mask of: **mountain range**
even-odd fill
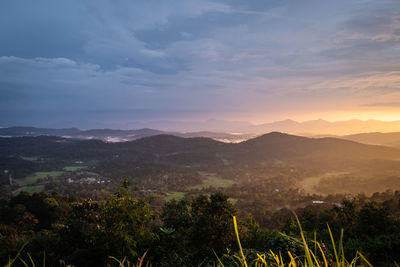
[[[181,133],[182,132],[171,132],[145,128],[141,129],[133,130],[105,129],[99,129],[81,130],[77,128],[66,128],[58,129],[19,126],[15,127],[0,128],[0,137],[36,136],[46,135],[47,136],[57,136],[66,138],[87,139],[97,139],[109,142],[123,142],[130,141],[146,137],[165,134],[166,135],[172,135],[185,138],[198,137],[206,137],[225,142],[240,142],[255,136],[255,134],[251,134],[241,133],[235,134],[205,131]]]
[[[222,158],[234,162],[259,162],[280,160],[286,162],[290,161],[297,162],[311,161],[315,162],[342,161],[340,162],[377,159],[384,160],[400,160],[400,150],[383,146],[367,145],[336,138],[311,138],[274,132],[238,143],[226,143],[203,137],[189,138],[184,138],[171,135],[159,135],[147,137],[127,142],[111,143],[98,140],[81,140],[50,136],[26,137],[0,138],[0,156],[10,157],[21,156],[39,156],[75,159],[96,159],[113,158],[117,156],[122,159],[152,161],[178,162],[195,161],[216,161],[220,162]]]
[[[292,120],[283,120],[266,123],[256,124],[245,121],[233,121],[213,119],[203,121],[164,121],[141,123],[139,128],[153,128],[162,129],[165,131],[196,132],[205,130],[215,132],[226,132],[230,133],[235,132],[261,134],[274,131],[283,132],[299,135],[344,135],[369,132],[393,132],[400,131],[400,120],[394,121],[364,120],[348,120],[331,122],[322,119],[299,122]]]
[[[157,129],[163,130],[156,130],[149,128],[143,128],[130,130],[100,129],[81,130],[76,128],[69,128],[59,129],[28,127],[24,126],[14,127],[0,128],[0,136],[28,136],[49,135],[69,137],[85,139],[95,138],[110,142],[135,140],[139,138],[161,134],[168,134],[183,137],[209,137],[218,140],[232,142],[239,142],[269,132],[282,132],[296,135],[309,136],[339,136],[378,132],[384,133],[393,132],[400,132],[400,120],[395,121],[363,120],[351,120],[330,122],[322,119],[299,122],[292,120],[285,120],[268,123],[258,124],[254,124],[247,122],[218,120],[214,119],[200,122],[172,122],[166,121],[157,123]]]
[[[354,120],[338,121],[332,122],[320,119],[316,120],[312,120],[303,122],[299,122],[292,120],[286,120],[254,125],[254,124],[241,128],[242,127],[234,129],[238,131],[254,133],[264,133],[276,131],[299,135],[343,135],[372,132],[393,132],[400,131],[400,121],[390,121],[368,120],[365,121],[361,120]],[[224,121],[219,124],[224,126]],[[222,127],[228,128],[228,125]]]
[[[374,133],[365,133],[357,134],[342,136],[340,138],[357,142],[365,144],[378,145],[382,145],[391,147],[400,148],[400,132],[384,133],[376,132],[372,132]]]

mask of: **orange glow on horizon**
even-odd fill
[[[357,111],[347,111],[329,112],[307,113],[301,114],[289,113],[282,115],[278,115],[260,116],[250,120],[252,123],[259,124],[290,119],[298,122],[302,122],[321,119],[332,122],[340,121],[355,120],[361,120],[365,121],[369,120],[390,121],[400,121],[400,111],[392,109],[390,110],[381,110]]]

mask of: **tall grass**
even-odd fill
[[[343,228],[337,246],[329,225],[327,225],[332,245],[334,260],[330,259],[323,248],[324,245],[317,241],[315,232],[314,234],[314,239],[310,241],[306,239],[304,232],[302,229],[300,222],[297,216],[295,216],[300,232],[300,238],[291,237],[281,233],[283,236],[295,242],[303,248],[304,254],[298,256],[294,255],[289,251],[286,252],[290,260],[285,262],[280,251],[277,255],[271,250],[265,253],[257,253],[257,258],[249,262],[241,245],[236,217],[233,215],[233,222],[237,241],[239,249],[239,253],[236,253],[232,258],[237,260],[233,265],[244,267],[252,266],[259,267],[295,267],[299,266],[312,267],[327,267],[331,266],[338,267],[345,267],[368,266],[372,267],[372,264],[363,256],[361,252],[357,251],[354,257],[351,261],[346,260],[343,247]],[[219,257],[217,266],[223,267],[225,266]],[[314,253],[310,246],[310,242],[314,247]]]
[[[7,264],[3,267],[10,267],[14,265],[17,261],[21,262],[25,267],[35,267],[40,265],[37,265],[30,254],[31,253],[26,253],[27,259],[23,259],[22,254],[23,250],[27,244],[26,242],[20,249],[17,253],[15,257],[13,258],[10,257]],[[46,265],[46,255],[44,252],[43,255],[42,266],[45,267]],[[68,267],[66,266],[64,264],[64,267]]]

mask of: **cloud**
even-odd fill
[[[381,102],[377,103],[374,103],[364,104],[360,106],[367,107],[400,107],[400,102]]]
[[[365,92],[365,90],[372,90],[377,92],[381,94],[387,92],[400,92],[400,71],[393,71],[391,72],[382,72],[362,73],[345,77],[342,76],[336,79],[332,80],[328,80],[318,83],[313,87],[318,88],[329,88],[333,89],[338,88],[350,88],[354,91],[358,91]]]
[[[153,117],[182,114],[194,110],[191,114],[223,114],[240,111],[244,113],[275,112],[306,109],[320,110],[323,106],[340,108],[344,106],[357,106],[367,103],[366,98],[380,96],[379,102],[386,103],[389,97],[396,98],[399,91],[400,46],[399,41],[400,27],[398,1],[340,0],[327,3],[315,0],[295,1],[284,0],[260,1],[210,1],[199,0],[177,1],[122,1],[100,0],[56,2],[50,0],[37,2],[25,1],[21,4],[10,0],[0,2],[0,91],[3,110],[75,110],[123,110],[139,117],[146,113],[132,110],[145,111]]]
[[[399,55],[392,49],[397,49],[400,38],[399,32],[400,28],[400,14],[399,10],[400,6],[398,1],[386,1],[382,2],[371,2],[359,9],[337,26],[337,30],[331,34],[330,39],[334,45],[321,53],[330,58],[337,58],[349,60],[362,60],[379,61],[383,59],[388,60],[392,62],[399,59]]]

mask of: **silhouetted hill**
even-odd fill
[[[210,151],[217,151],[224,147],[228,145],[224,143],[214,140],[210,138],[198,137],[187,138],[179,137],[171,135],[159,135],[155,136],[147,137],[130,142],[126,142],[125,144],[119,144],[122,146],[131,147],[137,149],[142,149],[148,151],[153,151],[160,154],[167,154],[183,152]]]
[[[287,120],[268,123],[253,126],[251,132],[269,132],[274,131],[285,132],[295,134],[313,134],[338,135],[353,134],[357,133],[378,131],[383,132],[390,132],[400,130],[400,121],[390,121],[368,120],[365,121],[361,120],[356,120],[338,121],[332,122],[320,119],[316,120],[312,120],[303,122],[298,122],[291,120]]]
[[[165,121],[157,123],[157,128],[161,128],[170,131],[196,131],[226,132],[228,133],[235,132],[259,134],[276,131],[299,135],[343,135],[370,132],[393,132],[400,131],[400,120],[394,121],[364,120],[327,121],[322,119],[312,120],[301,122],[290,120],[284,120],[259,124],[254,124],[244,121],[235,121],[217,120],[214,119],[210,120],[198,122],[191,122]]]
[[[0,128],[0,136],[26,136],[49,135],[66,136],[84,138],[96,138],[111,142],[120,141],[128,141],[147,136],[162,134],[170,134],[185,137],[210,137],[216,139],[231,141],[236,141],[250,138],[256,135],[273,131],[282,132],[298,135],[343,135],[374,132],[396,132],[400,131],[400,120],[394,121],[365,120],[327,121],[322,119],[299,122],[292,120],[285,120],[259,124],[254,124],[247,122],[228,121],[211,119],[203,122],[177,122],[169,121],[159,122],[156,127],[163,131],[146,128],[130,130],[96,129],[83,131],[75,128],[61,129],[52,129],[29,127],[16,127]],[[237,136],[243,136],[242,138]]]
[[[400,150],[381,146],[366,145],[347,140],[343,140],[336,138],[310,138],[285,134],[277,132],[273,132],[250,140],[237,144],[231,152],[237,160],[244,159],[248,161],[277,160],[287,161],[299,160],[303,161],[308,160],[320,161],[339,160],[337,159],[346,160],[389,159],[400,158]]]
[[[351,135],[342,136],[339,138],[349,140],[365,144],[380,145],[381,145],[393,147],[400,148],[400,132],[385,133],[375,132],[373,133],[363,133]]]
[[[189,157],[192,163],[195,157],[201,161],[222,158],[230,159],[236,162],[259,162],[276,160],[293,162],[342,160],[347,161],[378,159],[384,160],[389,159],[400,159],[400,150],[387,147],[361,144],[351,141],[334,138],[310,138],[285,134],[274,132],[236,144],[220,142],[209,138],[185,138],[169,135],[159,135],[122,143],[109,143],[98,140],[82,140],[45,136],[34,137],[0,138],[0,156],[38,156],[63,158],[98,159],[117,157],[136,160],[161,161],[185,162]]]

